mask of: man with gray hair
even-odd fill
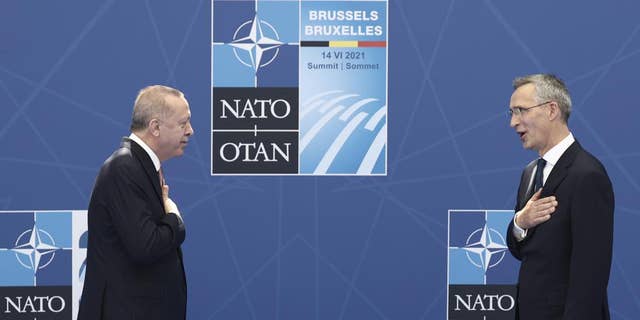
[[[182,155],[190,137],[194,132],[190,122],[190,112],[188,103],[181,91],[165,86],[156,85],[142,89],[135,100],[133,111],[130,136],[123,138],[121,146],[104,163],[95,182],[88,210],[88,232],[87,267],[78,320],[115,319],[186,319],[186,282],[180,246],[185,238],[185,227],[177,206],[169,196],[169,188],[162,175],[161,162]]]
[[[521,263],[518,281],[517,319],[526,320],[581,319],[609,319],[607,288],[611,264],[612,250],[614,198],[611,182],[602,164],[576,141],[568,127],[568,121],[571,111],[571,100],[565,84],[557,77],[547,74],[536,74],[515,79],[509,108],[510,126],[515,129],[524,148],[536,151],[540,157],[527,165],[522,174],[518,191],[514,218],[509,225],[507,242],[511,252]]]

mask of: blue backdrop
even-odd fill
[[[635,319],[640,311],[640,261],[635,244],[640,217],[640,149],[637,139],[640,116],[640,4],[636,1],[515,1],[391,0],[389,4],[389,46],[388,177],[210,177],[210,60],[211,2],[202,0],[156,1],[87,0],[83,1],[3,1],[0,5],[0,210],[51,210],[86,209],[97,169],[128,131],[131,108],[137,91],[148,84],[163,83],[182,89],[190,100],[195,136],[184,157],[167,162],[165,174],[186,221],[188,234],[184,249],[189,289],[189,319],[443,319],[446,308],[447,209],[512,209],[521,169],[536,154],[523,150],[506,117],[513,76],[552,71],[567,81],[575,103],[570,125],[579,142],[604,162],[613,182],[616,196],[614,255],[609,291],[613,319]]]

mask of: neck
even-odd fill
[[[541,157],[545,154],[552,148],[557,145],[561,141],[568,136],[570,132],[566,124],[563,124],[554,130],[553,129],[549,137],[548,143],[543,148],[538,151],[540,157]]]
[[[160,161],[164,161],[164,160],[161,156],[158,151],[157,144],[154,142],[156,141],[152,135],[149,132],[145,131],[140,131],[136,132],[132,132],[146,144],[158,157]]]

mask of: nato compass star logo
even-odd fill
[[[485,224],[483,228],[480,228],[471,233],[467,239],[465,247],[460,248],[465,251],[468,261],[485,272],[490,268],[494,267],[502,261],[508,248],[502,235],[497,230],[490,228]]]
[[[449,210],[448,281],[449,285],[510,285],[516,282],[519,262],[508,252],[508,247],[506,243],[506,234],[509,224],[513,217],[513,210]]]
[[[238,27],[234,33],[233,40],[229,45],[233,47],[233,50],[236,57],[244,66],[251,67],[257,73],[259,68],[264,67],[268,65],[275,60],[279,52],[279,47],[285,43],[279,40],[279,35],[273,26],[266,21],[259,18],[256,14],[253,20],[245,22]]]
[[[25,268],[33,270],[34,274],[40,269],[47,267],[53,260],[55,256],[55,252],[61,248],[56,246],[53,237],[46,231],[39,228],[34,224],[33,228],[25,231],[16,239],[15,246],[10,250],[14,252],[19,263]]]
[[[212,1],[211,66],[211,87],[244,88],[273,87],[298,87],[299,77],[299,1]]]

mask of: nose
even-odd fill
[[[515,128],[519,123],[519,117],[513,114],[512,113],[510,120],[510,127]]]
[[[185,135],[188,136],[192,136],[194,134],[194,130],[190,122],[188,122],[187,125],[187,129]]]

